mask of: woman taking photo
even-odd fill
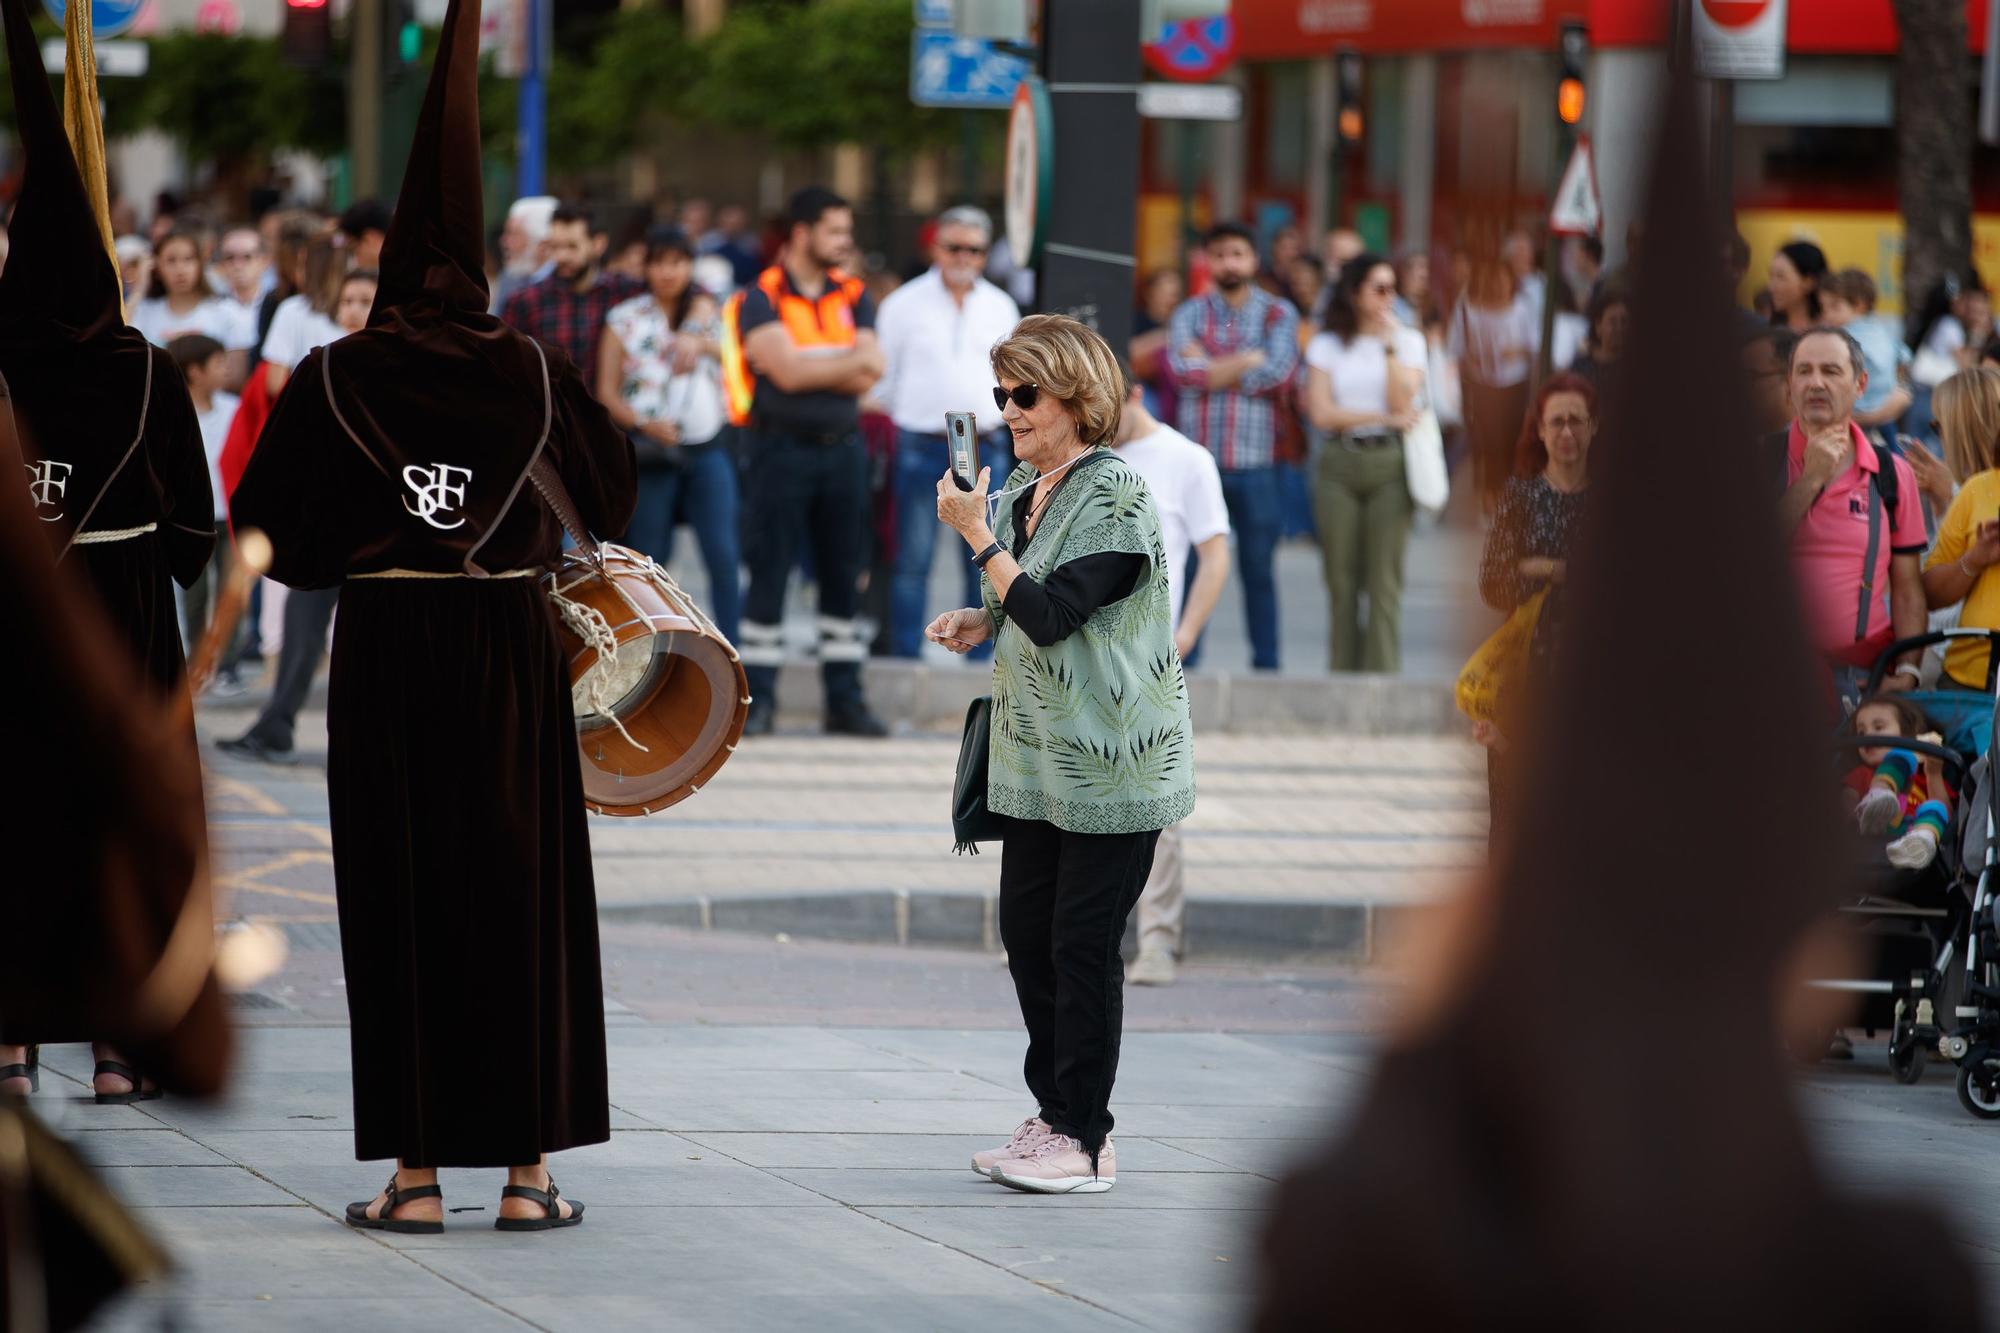
[[[1314,509],[1331,609],[1329,655],[1330,670],[1393,673],[1400,669],[1400,612],[1405,551],[1414,510],[1407,485],[1403,437],[1418,422],[1428,349],[1422,332],[1400,325],[1393,314],[1397,275],[1386,259],[1365,253],[1346,264],[1332,289],[1325,329],[1307,348],[1306,412],[1313,426],[1327,437],[1319,456],[1314,488]],[[1360,617],[1360,595],[1369,598],[1366,625]]]
[[[944,613],[926,634],[956,653],[995,640],[987,806],[1004,820],[998,920],[1029,1039],[1024,1072],[1038,1108],[1006,1145],[974,1156],[974,1171],[1014,1188],[1039,1193],[1102,1193],[1116,1182],[1109,1101],[1119,1053],[1123,979],[1118,949],[1126,921],[1147,879],[1160,829],[1185,818],[1195,801],[1187,691],[1172,636],[1170,597],[1159,522],[1145,484],[1111,449],[1120,418],[1121,375],[1109,347],[1093,332],[1064,315],[1029,316],[990,353],[1000,403],[1019,463],[1000,494],[998,536],[987,522],[988,471],[968,493],[947,472],[936,487],[938,516],[964,538],[983,574],[984,606]]]
[[[1562,616],[1561,591],[1566,581],[1567,564],[1585,501],[1588,458],[1598,423],[1596,392],[1586,380],[1572,374],[1556,374],[1542,385],[1520,439],[1517,475],[1506,481],[1480,563],[1480,595],[1493,610],[1511,614],[1538,591],[1551,590],[1542,607],[1528,654],[1529,672],[1538,672],[1545,662]],[[1490,798],[1496,823],[1505,798],[1504,737],[1480,736],[1488,746]]]
[[[1801,333],[1821,323],[1819,284],[1829,275],[1829,265],[1824,253],[1817,245],[1804,241],[1795,241],[1779,248],[1769,264],[1768,285],[1772,307],[1772,323]]]
[[[1948,507],[1926,559],[1923,577],[1927,604],[1933,611],[1963,603],[1957,624],[1970,629],[2000,629],[2000,576],[1993,572],[2000,559],[2000,468],[1996,468],[1996,440],[2000,440],[2000,370],[1982,367],[1958,373],[1937,386],[1932,406],[1950,472],[1961,481],[1960,489]],[[1983,639],[1950,643],[1936,687],[1987,692],[1990,647]]]
[[[597,393],[614,421],[631,437],[639,462],[639,502],[626,536],[627,544],[666,565],[671,562],[676,526],[684,520],[694,527],[709,579],[711,609],[719,630],[734,643],[740,620],[740,566],[737,529],[738,497],[735,463],[720,438],[726,421],[719,362],[719,312],[715,300],[693,283],[694,245],[680,228],[662,227],[648,234],[644,263],[647,290],[608,311],[596,369]]]

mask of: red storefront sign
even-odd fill
[[[1890,54],[1898,48],[1898,36],[1892,0],[1794,0],[1788,13],[1787,50],[1797,54]],[[1654,45],[1665,41],[1670,0],[1588,0],[1586,19],[1593,44],[1606,47]],[[1984,52],[1988,0],[1966,0],[1968,45],[1972,52]],[[1731,10],[1746,14],[1755,7],[1739,3],[1710,4],[1710,12],[1726,24]]]
[[[1246,59],[1287,59],[1351,48],[1365,54],[1537,46],[1554,48],[1562,20],[1583,20],[1592,0],[1236,0],[1231,12],[1237,23],[1239,56]]]
[[[1604,47],[1655,45],[1664,42],[1671,0],[1236,0],[1231,12],[1238,29],[1238,57],[1251,60],[1295,59],[1347,49],[1369,54],[1554,46],[1563,20],[1585,21],[1593,45]],[[1795,0],[1788,14],[1787,48],[1797,54],[1889,54],[1897,49],[1897,31],[1892,0]],[[1983,53],[1988,0],[1965,0],[1970,50]]]

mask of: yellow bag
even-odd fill
[[[1521,603],[1493,635],[1475,650],[1460,673],[1454,690],[1457,709],[1476,722],[1498,722],[1503,696],[1525,664],[1546,595],[1546,587]]]

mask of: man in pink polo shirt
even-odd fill
[[[1854,700],[1877,656],[1892,642],[1924,633],[1928,620],[1919,564],[1927,538],[1919,488],[1909,464],[1896,454],[1876,450],[1852,419],[1853,407],[1868,383],[1862,353],[1852,336],[1837,328],[1819,327],[1800,337],[1790,363],[1789,388],[1797,415],[1787,433],[1787,485],[1780,514],[1800,580],[1803,613],[1812,645],[1829,667],[1843,699]],[[1884,690],[1905,691],[1919,684],[1920,651],[1902,654],[1882,681]],[[1882,468],[1894,468],[1893,480],[1880,474]]]

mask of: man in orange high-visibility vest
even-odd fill
[[[744,438],[744,557],[749,571],[739,646],[752,697],[744,735],[769,734],[774,722],[786,586],[803,541],[810,541],[818,587],[818,652],[824,684],[826,731],[851,735],[884,736],[887,728],[867,707],[860,677],[867,649],[855,622],[865,550],[868,497],[866,458],[858,432],[859,400],[882,375],[883,361],[874,330],[874,303],[860,282],[837,267],[852,247],[853,213],[845,199],[822,187],[807,187],[792,198],[789,239],[782,257],[724,307],[723,378],[730,414]]]

